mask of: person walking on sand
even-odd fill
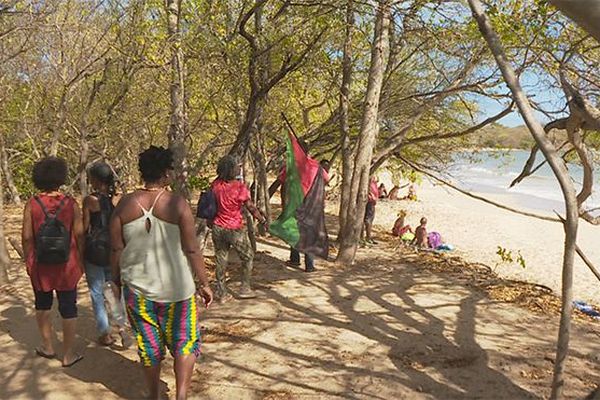
[[[217,207],[217,214],[213,221],[212,236],[215,251],[217,296],[222,304],[232,298],[226,284],[226,272],[229,251],[232,247],[237,253],[242,263],[241,286],[238,296],[245,299],[257,297],[251,286],[251,277],[253,265],[254,252],[249,240],[242,213],[244,207],[262,224],[266,224],[266,219],[251,201],[250,192],[244,182],[238,179],[241,172],[241,165],[235,157],[228,155],[219,160],[217,168],[217,178],[213,183],[211,187],[216,199]]]
[[[90,292],[98,336],[98,343],[105,346],[113,345],[114,341],[111,335],[108,316],[104,304],[103,288],[105,283],[111,280],[110,263],[110,240],[108,226],[111,215],[114,209],[113,198],[115,191],[115,176],[109,165],[103,162],[97,162],[88,169],[89,181],[93,189],[92,193],[83,200],[83,226],[86,233],[86,239],[84,255],[86,279]]]
[[[139,354],[149,389],[150,398],[155,399],[159,398],[161,363],[165,356],[165,345],[175,360],[176,399],[186,399],[190,384],[195,362],[200,353],[200,333],[198,321],[198,309],[193,271],[199,282],[199,293],[206,307],[211,304],[213,297],[206,274],[204,263],[195,235],[194,217],[186,199],[166,190],[171,180],[170,176],[173,168],[173,155],[172,150],[151,146],[139,155],[139,168],[144,184],[143,188],[123,197],[114,211],[110,224],[112,279],[117,287],[122,287],[129,319],[135,334]]]
[[[321,167],[322,169],[322,175],[325,185],[329,184],[330,178],[329,173],[331,165],[330,160],[326,159],[322,159],[316,167],[311,169],[309,173],[312,175],[309,180],[301,181],[303,192],[308,193]],[[290,257],[288,261],[286,261],[286,265],[294,267],[299,267],[301,263],[301,254],[295,247],[290,247]],[[304,258],[305,272],[310,273],[317,271],[314,265],[315,261],[315,257],[311,254],[304,253]],[[281,201],[282,205],[285,205],[286,187],[285,183],[286,175],[285,165],[282,171],[278,178],[281,183]],[[306,152],[306,145],[299,141],[301,148]]]
[[[40,192],[28,201],[24,210],[22,230],[22,245],[26,259],[26,267],[34,291],[36,318],[42,341],[41,346],[35,348],[36,355],[53,360],[56,356],[52,339],[51,309],[55,292],[58,300],[58,309],[62,319],[63,333],[63,346],[62,363],[63,367],[69,367],[82,360],[83,356],[75,353],[73,349],[76,335],[76,324],[78,313],[76,303],[78,283],[83,274],[82,255],[84,243],[84,235],[81,211],[75,200],[60,191],[60,187],[65,184],[68,172],[67,164],[62,158],[48,157],[39,161],[34,165],[32,175],[34,186]]]
[[[365,239],[366,243],[377,244],[377,243],[372,237],[372,226],[374,221],[375,215],[375,209],[377,201],[379,198],[379,194],[377,177],[371,176],[369,184],[368,201],[367,201],[364,219],[364,230],[366,233],[366,237]]]

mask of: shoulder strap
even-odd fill
[[[149,211],[145,209],[143,205],[142,205],[138,199],[137,195],[134,193],[132,196],[135,201],[142,211],[143,211],[144,215],[148,215]]]
[[[62,209],[65,204],[66,200],[67,200],[68,196],[64,196],[59,203],[59,204],[54,214],[54,216],[58,216]]]
[[[40,206],[46,218],[50,218],[50,217],[54,218],[59,215],[60,211],[61,212],[66,200],[69,196],[64,196],[59,203],[58,207],[54,213],[50,214],[45,206],[41,200],[38,196],[33,196],[36,201]]]
[[[34,200],[38,203],[42,210],[46,218],[49,216],[48,213],[48,212],[45,206],[41,200],[38,196],[34,196]]]
[[[155,206],[162,195],[164,194],[165,190],[166,189],[162,189],[156,197],[151,207],[148,212],[151,213],[152,213]]]

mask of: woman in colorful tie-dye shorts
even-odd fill
[[[165,189],[169,184],[174,156],[170,150],[152,146],[139,155],[139,168],[146,187],[123,197],[114,212],[110,227],[112,254],[113,277],[118,287],[122,283],[129,319],[136,336],[138,350],[147,379],[151,398],[158,398],[161,362],[164,358],[167,347],[175,361],[176,389],[178,399],[186,398],[196,359],[200,352],[200,335],[198,323],[198,310],[193,270],[200,284],[200,294],[206,306],[211,304],[213,296],[209,287],[202,256],[195,237],[194,217],[187,202],[183,197],[170,193]]]

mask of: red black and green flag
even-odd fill
[[[301,253],[317,256],[327,259],[329,247],[328,237],[325,222],[325,213],[324,209],[326,173],[316,160],[309,157],[301,147],[295,135],[288,133],[287,143],[285,178],[283,183],[285,190],[285,202],[281,216],[270,225],[270,233],[282,239]]]

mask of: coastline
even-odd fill
[[[545,285],[560,296],[562,268],[562,254],[564,237],[562,226],[558,223],[523,216],[468,197],[442,185],[435,185],[426,179],[418,188],[418,202],[382,200],[378,204],[374,225],[385,231],[391,230],[399,209],[404,209],[408,212],[407,223],[415,227],[422,216],[428,217],[428,230],[440,232],[445,242],[452,244],[457,248],[453,253],[470,262],[479,262],[489,265],[499,276]],[[574,271],[574,299],[600,304],[600,283],[580,259],[576,257]],[[579,246],[595,265],[600,264],[600,249],[596,245],[597,228],[582,221],[579,229],[578,242]],[[516,208],[539,213],[539,208],[525,208],[519,199],[511,195],[486,193],[482,196]],[[497,253],[499,246],[511,252],[514,259],[520,251],[525,261],[525,269],[517,263],[502,263]]]

